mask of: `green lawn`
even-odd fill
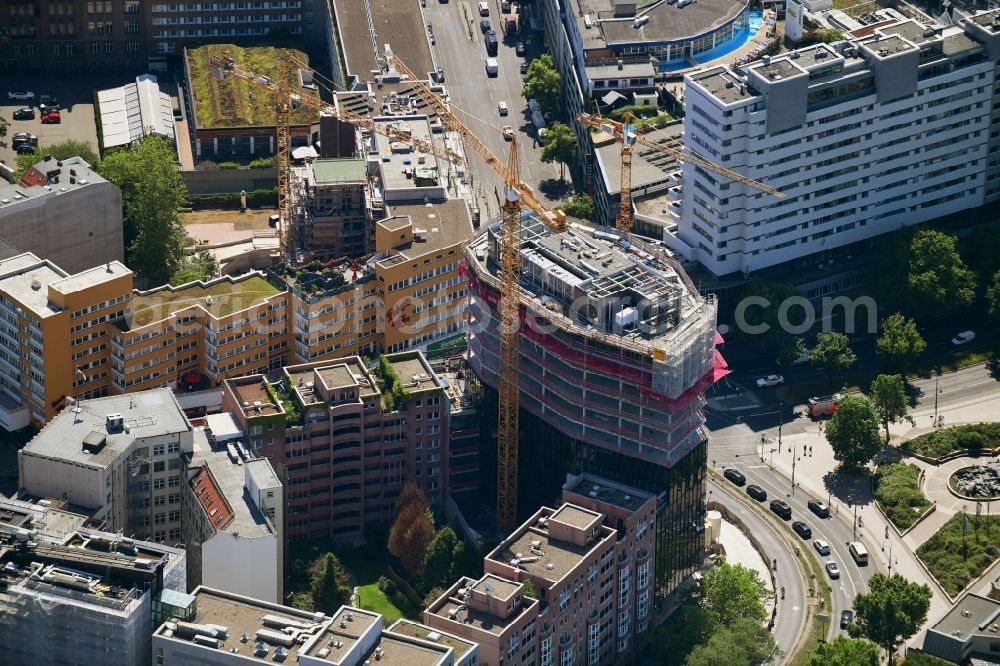
[[[963,538],[963,513],[956,514],[936,533],[917,549],[917,554],[948,594],[954,597],[967,585],[982,574],[1000,555],[1000,516],[980,516],[977,530],[974,506],[970,502],[968,520],[968,534]]]
[[[939,429],[924,434],[900,444],[901,450],[934,458],[943,456],[955,451],[969,449],[976,450],[986,448],[1000,447],[1000,423],[982,423],[978,424],[967,424]]]
[[[899,530],[909,529],[923,513],[930,507],[931,503],[920,489],[918,482],[920,470],[914,465],[903,463],[880,465],[875,475],[875,498],[886,515]]]
[[[182,289],[165,288],[132,298],[133,318],[133,326],[141,326],[168,317],[170,313],[198,303],[216,317],[223,317],[263,303],[269,298],[281,292],[265,279],[255,275],[244,279],[225,279],[206,288],[196,285]],[[210,306],[208,302],[209,298],[213,299]]]
[[[373,583],[359,587],[358,592],[360,597],[359,606],[363,609],[372,611],[383,615],[385,624],[388,625],[403,617],[403,612],[392,603],[379,588],[377,583]]]

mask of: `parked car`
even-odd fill
[[[853,621],[854,614],[852,610],[845,610],[841,612],[840,619],[840,629],[846,629],[849,624]]]
[[[792,525],[792,529],[803,539],[809,539],[812,537],[812,533],[811,529],[805,522],[801,521],[795,521]]]
[[[774,374],[759,378],[755,381],[758,388],[771,387],[777,386],[783,384],[784,380],[781,375]]]
[[[61,117],[59,111],[53,111],[46,114],[41,117],[41,124],[61,124]]]
[[[33,100],[35,96],[33,92],[28,91],[24,90],[12,90],[14,91],[9,91],[7,96],[9,100],[15,100],[24,101]]]
[[[485,34],[492,30],[490,21],[486,19],[482,19],[480,23],[480,28],[482,33]]]
[[[520,73],[523,75],[527,73],[528,72],[529,64],[528,62],[522,62],[520,65]]]
[[[513,140],[514,135],[514,131],[513,127],[509,125],[505,125],[502,130],[504,138],[509,141]]]
[[[489,4],[486,2],[480,2],[478,6],[480,16],[489,16]]]
[[[821,555],[829,555],[831,551],[830,545],[826,540],[822,539],[817,539],[813,541],[813,545],[816,551]]]
[[[838,579],[840,576],[840,572],[839,567],[836,562],[832,561],[827,561],[824,566],[827,572],[831,579]]]
[[[766,491],[759,486],[753,484],[746,487],[746,493],[751,497],[756,500],[760,502],[766,501],[767,497]]]
[[[23,107],[23,108],[15,110],[12,115],[13,120],[30,120],[35,118],[35,110],[31,107]]]
[[[807,505],[810,510],[818,516],[822,518],[827,518],[831,514],[828,506],[820,501],[815,499],[812,499],[808,501]]]
[[[526,54],[526,47],[524,43],[519,41],[516,45],[515,48],[516,55],[523,58]]]
[[[508,110],[508,106],[506,101],[498,101],[498,111],[499,115],[503,116],[507,116],[509,111]]]
[[[21,143],[13,146],[14,150],[19,154],[31,154],[37,151],[37,146],[29,143]]]
[[[745,476],[740,472],[733,468],[727,468],[724,473],[724,477],[731,481],[733,483],[739,486],[743,486],[745,484],[746,480]]]
[[[797,358],[792,361],[792,366],[798,366],[806,364],[810,362],[810,356],[808,351],[803,351]]]
[[[11,136],[11,143],[15,148],[17,145],[27,143],[27,144],[36,145],[38,144],[38,136],[29,132],[17,132]]]
[[[792,509],[788,504],[780,500],[772,500],[770,503],[770,510],[780,517],[786,520],[790,519],[792,515]]]
[[[976,335],[974,331],[970,330],[966,330],[957,334],[951,341],[952,344],[957,346],[966,344],[974,340]]]

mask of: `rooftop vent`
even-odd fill
[[[792,50],[790,53],[790,58],[793,59],[797,59],[800,57],[800,53],[796,50]]]
[[[36,291],[40,290],[41,286],[41,285],[40,281],[36,278],[37,279],[32,279],[31,286],[32,289]]]
[[[124,420],[122,414],[118,413],[112,413],[106,415],[106,426],[108,431],[111,432],[117,431],[123,428],[124,424]]]

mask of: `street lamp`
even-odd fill
[[[796,450],[796,446],[793,442],[793,462],[792,466],[791,487],[791,494],[794,495],[795,489],[795,480],[796,462],[797,454]]]
[[[780,455],[782,446],[782,436],[783,414],[783,402],[779,402],[779,415],[778,438],[778,451]]]
[[[760,441],[760,462],[765,462],[764,453],[764,447],[766,440],[766,436],[762,434]]]
[[[772,447],[770,450],[770,467],[772,471],[774,470],[773,463],[773,455],[775,451],[776,450]]]

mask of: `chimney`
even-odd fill
[[[619,71],[623,70],[623,59],[618,59],[617,62],[617,68]]]

